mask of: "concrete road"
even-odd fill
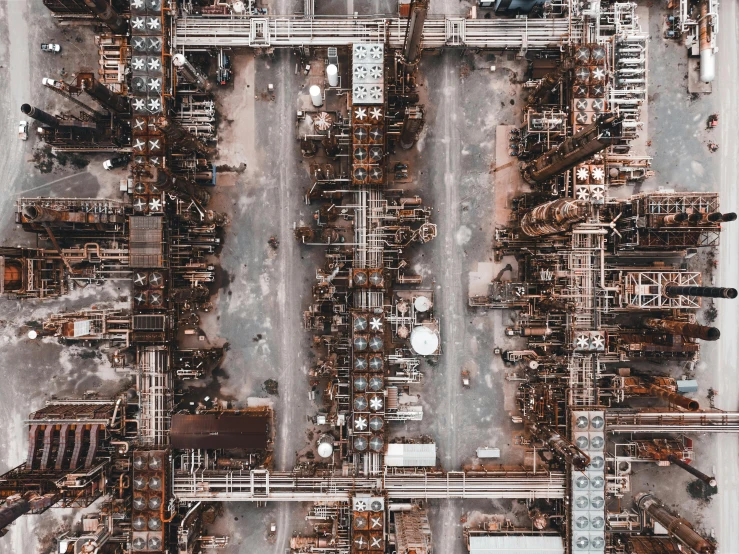
[[[719,176],[718,184],[722,212],[739,212],[739,195],[737,191],[737,175],[739,171],[739,100],[736,95],[739,88],[739,59],[737,51],[739,36],[739,13],[735,2],[723,2],[720,8],[720,22],[718,68],[718,78],[713,93],[719,97],[720,131],[718,166]],[[719,493],[714,505],[713,527],[716,531],[720,552],[730,554],[739,553],[739,526],[735,525],[739,510],[739,435],[729,435],[716,439],[713,458],[715,464]],[[735,301],[724,301],[718,303],[718,326],[722,332],[712,370],[714,386],[719,392],[717,407],[727,410],[739,410],[739,389],[736,384],[737,380],[739,333],[739,312]],[[725,224],[721,239],[717,283],[723,286],[739,287],[739,226],[735,224]]]

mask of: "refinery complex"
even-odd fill
[[[739,554],[737,525],[739,408],[734,388],[739,338],[735,112],[736,18],[729,0],[618,1],[614,0],[348,0],[37,0],[5,4],[0,16],[10,40],[1,52],[6,130],[0,253],[0,364],[4,381],[0,481],[0,554],[248,553],[397,554]]]

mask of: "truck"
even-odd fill
[[[117,168],[125,167],[129,161],[129,156],[118,156],[109,159],[103,162],[103,168],[107,170],[111,170]]]
[[[41,50],[44,52],[58,53],[61,51],[61,47],[59,44],[51,43],[42,43],[41,46]]]
[[[464,370],[461,372],[462,384],[465,388],[469,388],[470,386],[470,373],[468,370]]]
[[[29,125],[27,121],[23,120],[21,120],[19,126],[19,133],[18,135],[20,140],[24,140],[24,141],[28,140],[28,131]]]

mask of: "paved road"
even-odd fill
[[[739,168],[739,142],[737,138],[739,131],[739,101],[736,95],[739,88],[739,58],[737,54],[737,41],[739,37],[739,13],[735,2],[722,2],[720,12],[719,55],[718,59],[719,75],[716,89],[720,97],[719,186],[721,208],[723,212],[732,211],[739,212],[739,197],[737,193],[737,172]],[[720,493],[714,509],[719,511],[714,518],[720,552],[728,554],[739,554],[739,527],[736,523],[739,510],[739,435],[731,435],[716,440],[714,458]],[[714,381],[719,391],[717,407],[728,410],[739,410],[739,389],[736,385],[736,374],[738,361],[739,324],[735,302],[722,301],[719,305],[718,325],[722,333],[718,346],[719,350],[714,371]],[[735,224],[726,225],[721,237],[719,269],[717,283],[723,286],[739,287],[739,226]]]

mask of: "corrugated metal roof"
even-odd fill
[[[389,444],[385,459],[387,466],[396,467],[432,467],[436,465],[436,444]]]
[[[470,554],[519,554],[524,553],[547,554],[564,554],[565,551],[562,537],[554,535],[548,535],[544,536],[470,536],[469,540],[470,546]]]
[[[130,266],[135,268],[142,267],[162,267],[163,263],[163,217],[135,216],[129,217],[129,262]]]

